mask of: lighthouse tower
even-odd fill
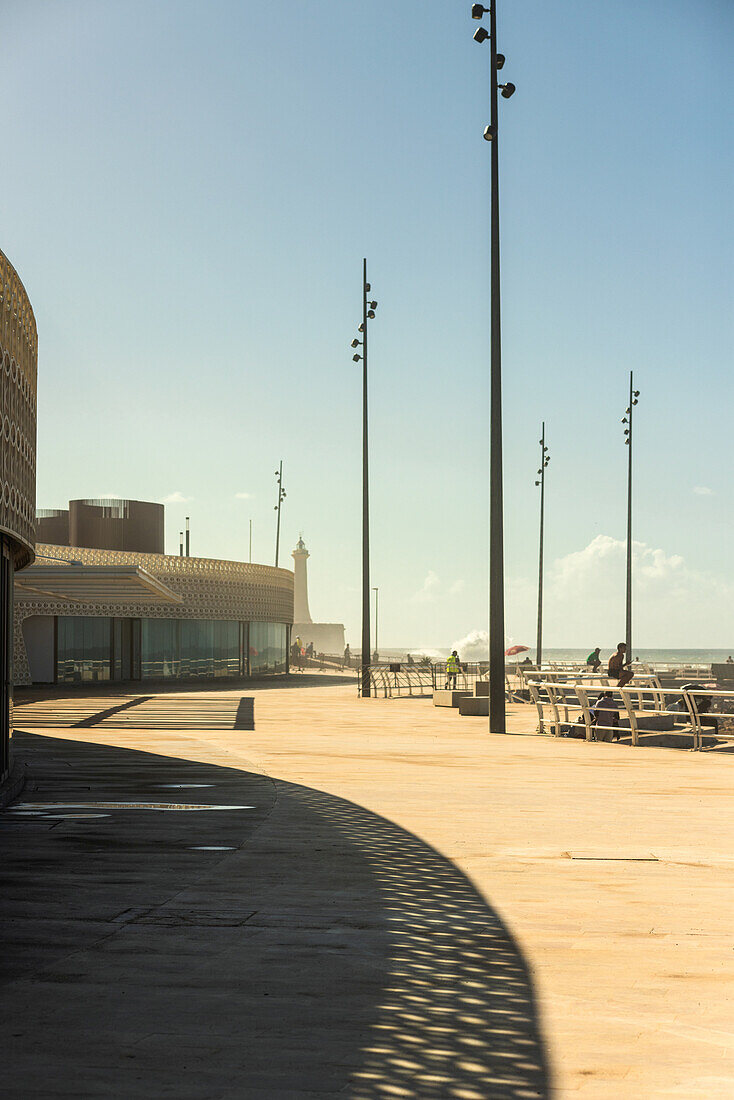
[[[292,554],[294,561],[294,624],[312,624],[312,619],[309,611],[307,585],[307,560],[310,555],[301,536]]]

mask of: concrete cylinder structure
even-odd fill
[[[36,539],[40,543],[69,546],[69,509],[38,509],[36,513]]]
[[[159,503],[111,498],[92,500],[73,500],[69,502],[69,546],[111,550],[120,550],[162,554],[164,550],[164,507]]]

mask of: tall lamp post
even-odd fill
[[[510,98],[516,90],[513,83],[498,84],[497,73],[504,67],[505,57],[497,51],[496,23],[497,0],[492,0],[488,8],[477,2],[471,6],[472,19],[481,20],[485,14],[489,14],[489,31],[481,25],[472,36],[480,44],[488,40],[490,44],[490,123],[484,131],[484,137],[491,145],[491,354],[490,377],[490,486],[489,639],[489,728],[492,733],[505,733],[504,598],[502,437],[500,303],[499,198],[498,125],[498,89],[504,98]]]
[[[371,690],[369,670],[370,660],[370,588],[369,565],[369,490],[368,465],[368,322],[375,317],[377,302],[367,300],[372,287],[367,280],[367,260],[363,259],[363,285],[362,294],[363,316],[358,328],[361,338],[352,339],[351,345],[354,350],[361,345],[362,355],[355,351],[353,361],[363,363],[363,512],[362,543],[362,610],[361,695],[365,697],[370,696]]]
[[[632,658],[632,494],[633,448],[632,444],[633,432],[633,409],[638,403],[640,391],[633,388],[633,372],[630,371],[629,403],[621,422],[626,425],[624,430],[625,444],[628,448],[627,536],[626,555],[626,605],[625,628],[626,662],[631,664]]]
[[[539,541],[539,569],[538,592],[537,632],[536,662],[539,667],[542,663],[542,624],[543,602],[543,564],[544,542],[544,502],[545,470],[550,460],[548,453],[548,448],[545,443],[545,425],[543,421],[542,428],[542,435],[539,442],[541,447],[541,466],[537,472],[540,479],[535,481],[535,485],[540,487],[540,518]]]
[[[375,594],[375,652],[379,654],[378,635],[378,629],[379,587],[372,587]]]
[[[281,510],[282,502],[285,498],[287,494],[282,485],[283,469],[283,463],[281,459],[279,466],[279,470],[275,471],[278,489],[278,502],[274,508],[277,512],[276,538],[275,559],[275,567],[278,567],[279,555],[279,544],[280,532]]]

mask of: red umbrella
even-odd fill
[[[515,645],[508,648],[505,652],[505,656],[513,656],[519,654],[523,652],[529,651],[529,647],[522,645]]]

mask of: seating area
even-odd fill
[[[684,748],[698,750],[715,748],[734,751],[734,685],[723,688],[712,685],[709,668],[666,669],[661,676],[651,666],[634,665],[634,679],[622,689],[605,674],[589,672],[585,666],[511,666],[506,671],[506,701],[535,707],[538,717],[537,732],[548,736],[576,738],[587,741],[617,741],[624,744]],[[455,688],[446,689],[435,671],[434,706],[456,708],[461,716],[489,716],[488,682],[486,668],[470,679],[459,674]]]
[[[562,681],[538,675],[527,679],[527,687],[538,714],[538,731],[552,736],[575,737],[589,741],[620,741],[633,745],[659,745],[699,750],[734,741],[734,691],[704,687],[668,689],[656,676],[638,677],[626,687],[620,688],[606,677],[570,679]]]

